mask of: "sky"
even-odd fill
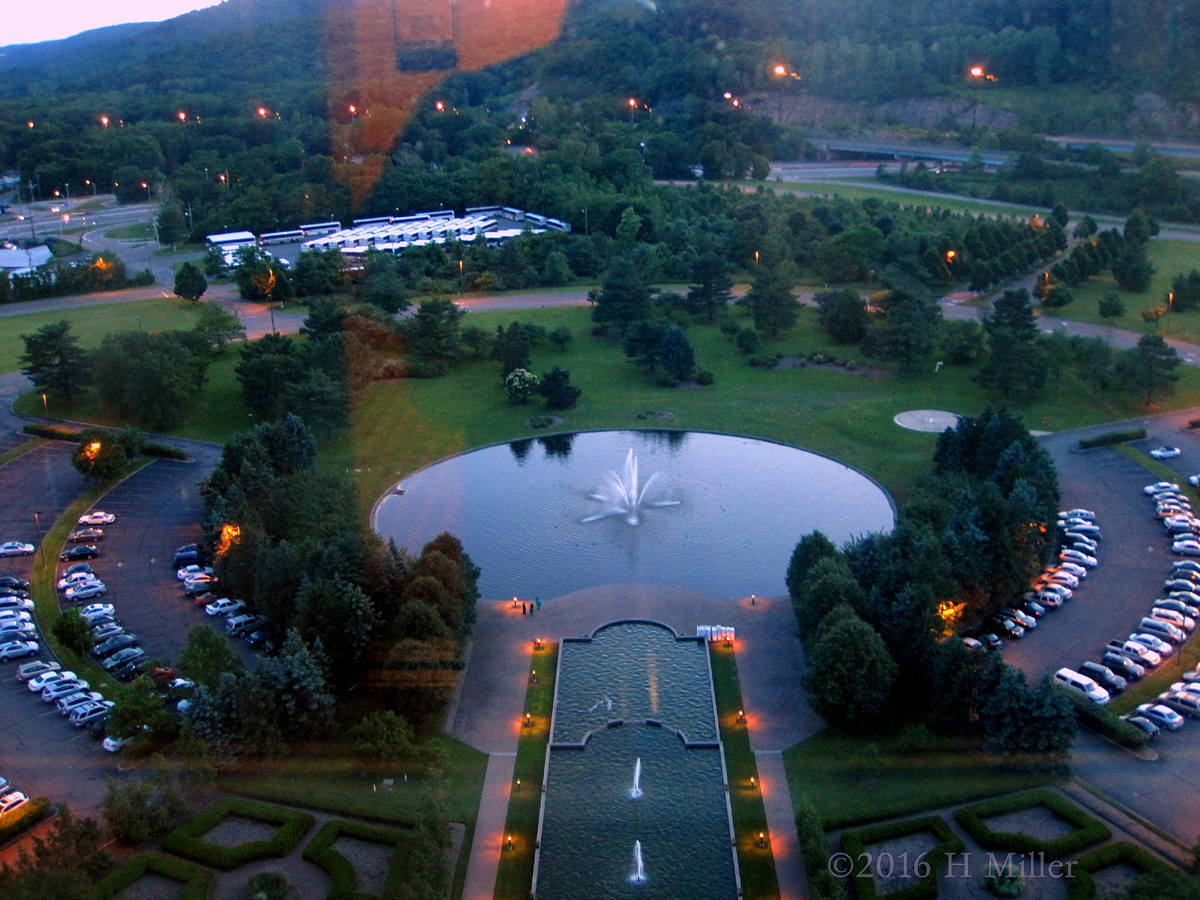
[[[198,9],[216,5],[217,0],[59,0],[49,8],[37,3],[19,2],[5,3],[3,44],[24,44],[64,38],[99,27],[131,22],[161,21]]]

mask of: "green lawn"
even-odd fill
[[[80,345],[89,348],[97,348],[106,334],[137,329],[156,331],[175,329],[190,329],[199,315],[200,306],[178,298],[170,297],[82,306],[61,310],[0,317],[0,372],[11,372],[20,368],[19,359],[25,350],[20,335],[32,333],[44,325],[65,319],[73,323],[73,332],[80,337]]]
[[[868,183],[858,183],[858,179],[820,181],[749,182],[754,185],[777,190],[792,190],[824,196],[838,196],[852,200],[873,198],[886,202],[933,207],[978,214],[1031,216],[1036,213],[1045,213],[1045,208],[1006,203],[982,203],[969,198],[955,199],[932,195],[928,192],[905,188],[889,189],[873,186]]]
[[[827,729],[787,750],[783,756],[794,803],[805,796],[817,810],[827,830],[964,803],[986,797],[1050,783],[1053,778],[999,769],[982,750],[951,747],[918,752],[901,747],[897,733],[867,737],[847,736]]]
[[[559,364],[584,391],[578,407],[565,413],[559,431],[648,427],[636,414],[650,410],[671,410],[677,414],[669,427],[739,433],[812,449],[862,469],[898,495],[926,470],[937,436],[906,431],[893,424],[893,416],[905,410],[931,408],[978,415],[989,399],[970,379],[970,370],[948,367],[909,378],[818,368],[765,371],[747,366],[746,358],[713,326],[693,325],[689,330],[699,365],[715,372],[715,385],[693,390],[663,389],[625,359],[616,343],[592,337],[588,309],[579,307],[471,314],[466,321],[490,329],[518,318],[551,328],[567,324],[576,338],[566,353],[543,347],[534,353],[532,369],[539,374]],[[376,383],[364,391],[353,412],[351,434],[323,454],[330,466],[348,472],[359,469],[360,496],[367,507],[398,478],[448,455],[483,445],[542,434],[523,425],[526,418],[545,411],[540,401],[517,407],[505,401],[496,362],[464,362],[444,378]],[[1097,409],[1076,377],[1068,374],[1061,391],[1050,390],[1017,410],[1032,429],[1059,430],[1130,417],[1141,411],[1124,401]],[[765,349],[786,354],[819,349],[842,358],[860,358],[856,348],[830,344],[811,309],[804,308],[796,328]],[[1186,366],[1178,391],[1166,404],[1175,409],[1200,404],[1200,372]]]
[[[750,900],[770,900],[780,897],[762,796],[756,785],[759,781],[755,758],[752,750],[746,725],[737,721],[743,705],[734,650],[710,644],[710,656],[721,738],[724,751],[743,895]],[[759,846],[759,834],[767,835],[765,848]]]
[[[1046,315],[1077,321],[1102,324],[1139,332],[1153,330],[1155,326],[1142,321],[1141,311],[1166,301],[1172,280],[1176,275],[1200,268],[1200,242],[1177,240],[1153,239],[1148,247],[1148,256],[1156,271],[1147,291],[1137,294],[1121,291],[1109,272],[1090,279],[1084,286],[1073,290],[1076,300],[1064,308],[1045,310]],[[1172,338],[1200,343],[1200,309],[1184,313],[1172,313],[1169,323],[1165,317],[1157,323],[1158,332]],[[1099,315],[1099,300],[1109,291],[1117,291],[1125,308],[1124,316],[1113,319],[1102,319]]]
[[[513,838],[512,849],[502,851],[495,892],[495,900],[527,900],[532,880],[535,844],[540,811],[541,787],[550,728],[559,647],[558,643],[545,643],[542,651],[532,653],[530,668],[531,672],[523,712],[531,717],[532,726],[521,730],[504,834]],[[533,672],[537,673],[538,683],[532,682]]]
[[[239,769],[219,779],[220,791],[385,823],[409,825],[415,823],[421,790],[428,780],[424,764],[418,761],[401,761],[389,764],[362,757],[343,745],[319,745],[300,749],[283,758],[243,764]],[[466,833],[455,876],[453,898],[461,896],[487,763],[487,755],[443,734],[430,739],[444,750],[443,785],[448,821],[465,824]],[[381,782],[391,778],[395,784],[386,788]]]
[[[186,422],[172,433],[181,437],[220,443],[231,433],[255,423],[244,403],[242,393],[234,371],[241,355],[233,348],[217,358],[209,367],[205,388],[197,402],[190,408]],[[94,389],[89,389],[80,400],[72,404],[49,401],[48,412],[50,416],[116,427],[132,423],[113,413],[102,409]],[[40,393],[30,392],[18,398],[13,408],[21,415],[43,415],[43,402]]]
[[[151,224],[145,223],[138,223],[114,228],[103,233],[104,237],[111,240],[147,240],[152,238],[154,234]]]

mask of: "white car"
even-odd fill
[[[113,604],[109,603],[94,603],[83,607],[80,611],[80,615],[86,619],[95,618],[100,616],[111,615],[115,614],[115,608]]]
[[[43,661],[39,660],[32,662],[26,663],[18,667],[16,675],[17,681],[26,682],[33,678],[51,671],[55,671],[60,670],[61,666],[57,661]]]
[[[38,636],[36,625],[32,622],[12,620],[0,621],[0,642],[5,642],[21,640],[36,640]]]
[[[104,699],[100,693],[93,691],[79,691],[59,698],[56,705],[57,705],[60,715],[67,716],[75,709],[87,703],[98,702]]]
[[[103,742],[103,749],[109,752],[118,752],[134,740],[133,736],[124,738],[106,737]]]
[[[245,607],[244,601],[221,598],[205,606],[206,615],[213,616],[234,613]]]
[[[1061,571],[1051,573],[1047,573],[1037,579],[1038,582],[1060,584],[1072,589],[1078,587],[1079,583],[1079,578],[1069,572]]]
[[[1192,682],[1178,682],[1171,685],[1171,692],[1178,693],[1191,693],[1200,696],[1200,683]]]
[[[1166,482],[1159,482],[1142,488],[1145,495],[1151,495],[1171,491],[1176,492],[1180,489],[1178,484]]]
[[[1196,625],[1195,620],[1191,617],[1170,609],[1166,609],[1155,606],[1151,612],[1151,617],[1157,619],[1170,623],[1188,633],[1194,632]]]
[[[177,570],[176,575],[178,580],[183,581],[195,576],[203,575],[210,576],[214,574],[214,570],[210,567],[204,567],[193,564]]]
[[[36,655],[39,651],[39,644],[34,641],[25,641],[11,641],[0,644],[0,660],[9,661],[29,656]]]
[[[0,544],[0,557],[5,557],[27,555],[32,555],[36,550],[32,544],[15,541],[11,541]]]
[[[1183,727],[1185,720],[1175,711],[1161,704],[1146,703],[1137,707],[1137,711],[1143,716],[1161,727],[1174,731]]]
[[[33,618],[27,610],[7,609],[5,610],[0,610],[0,623],[7,622],[28,622]]]
[[[30,599],[15,597],[0,597],[0,610],[20,610],[29,611],[34,609],[34,602]]]
[[[107,513],[100,510],[94,510],[78,518],[78,525],[91,525],[95,526],[112,524],[116,518],[115,514]]]
[[[1081,580],[1086,577],[1088,570],[1084,567],[1074,563],[1066,562],[1062,562],[1057,568],[1057,570],[1066,572],[1073,575]],[[1056,569],[1049,569],[1050,573]]]
[[[1192,540],[1183,540],[1173,542],[1172,547],[1172,552],[1179,555],[1188,556],[1200,556],[1200,541]]]
[[[1059,512],[1058,516],[1065,519],[1070,518],[1077,518],[1090,521],[1094,520],[1095,516],[1094,511],[1078,508]]]
[[[1086,554],[1080,551],[1069,549],[1065,549],[1060,552],[1059,557],[1060,561],[1067,561],[1076,563],[1091,568],[1097,566],[1097,561],[1095,557]]]
[[[81,584],[92,582],[98,582],[99,578],[92,572],[76,572],[59,580],[56,586],[58,590],[63,591]]]
[[[1180,456],[1182,452],[1180,448],[1174,447],[1162,446],[1150,451],[1150,455],[1155,459],[1160,460],[1175,458]]]
[[[67,589],[64,595],[66,600],[72,602],[104,596],[106,592],[106,587],[104,583],[99,581],[90,581]]]
[[[1196,474],[1191,476],[1186,479],[1191,485],[1196,486],[1200,486],[1200,474]]]
[[[0,816],[11,811],[28,802],[28,798],[25,794],[18,791],[16,791],[0,796]]]
[[[1166,641],[1156,636],[1144,632],[1130,634],[1128,640],[1144,646],[1158,654],[1161,659],[1168,657],[1174,652],[1174,646]]]
[[[27,683],[28,689],[32,692],[40,693],[45,687],[63,680],[76,680],[75,672],[69,671],[55,670],[48,671],[29,679]]]
[[[108,700],[104,700],[91,704],[86,704],[77,708],[70,714],[69,719],[72,725],[78,728],[88,724],[96,719],[106,717],[116,702]]]
[[[1044,583],[1038,586],[1038,592],[1053,594],[1065,600],[1069,600],[1073,595],[1073,591],[1064,585],[1052,583]]]
[[[90,685],[86,680],[76,679],[64,679],[46,687],[42,690],[41,695],[43,701],[49,703],[67,695],[88,689]]]

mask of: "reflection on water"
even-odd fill
[[[459,536],[482,572],[480,588],[485,597],[538,596],[549,598],[590,586],[623,583],[675,584],[718,596],[783,595],[784,575],[792,551],[801,536],[818,528],[836,542],[894,527],[892,509],[885,492],[861,474],[834,461],[782,445],[714,434],[651,431],[583,433],[524,440],[471,452],[434,465],[402,481],[404,493],[387,495],[379,504],[375,525],[382,536],[395,538],[397,545],[415,551],[445,529]],[[586,523],[597,512],[595,496],[609,470],[619,469],[632,448],[643,473],[656,475],[653,500],[679,501],[679,505],[642,515],[634,527],[619,515]]]

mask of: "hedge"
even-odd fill
[[[225,871],[230,871],[257,860],[282,858],[290,852],[310,830],[315,820],[312,815],[237,797],[228,797],[214,803],[199,815],[167,837],[162,844],[163,849],[192,860]],[[279,826],[279,830],[269,840],[249,842],[235,847],[223,847],[203,840],[202,836],[231,815]]]
[[[50,806],[50,800],[45,797],[35,797],[13,810],[0,816],[0,845],[4,845],[39,823],[46,815]]]
[[[1077,721],[1123,747],[1138,748],[1148,743],[1150,736],[1143,730],[1123,720],[1104,706],[1100,706],[1074,691],[1058,688],[1059,693],[1069,698],[1075,709]]]
[[[143,446],[141,451],[143,455],[154,457],[178,460],[187,460],[188,456],[186,452],[178,448],[155,443],[148,443]]]
[[[1079,449],[1089,449],[1143,439],[1147,437],[1147,431],[1143,428],[1110,432],[1090,438],[1079,440]]]
[[[97,883],[95,890],[95,900],[107,900],[125,889],[149,872],[183,884],[180,900],[209,900],[216,875],[211,871],[184,861],[158,853],[144,853],[109,873]]]
[[[23,426],[23,431],[29,435],[56,440],[76,441],[81,432],[64,426],[30,423]],[[140,452],[147,456],[179,460],[187,460],[188,456],[186,452],[178,448],[156,443],[145,443]]]
[[[338,838],[344,836],[375,843],[397,847],[407,838],[403,831],[365,823],[340,820],[329,820],[316,834],[303,851],[302,858],[321,869],[329,875],[331,882],[327,900],[377,900],[377,898],[357,892],[357,876],[352,863],[332,847]],[[398,857],[394,856],[388,871],[387,884],[391,884]],[[391,893],[385,888],[384,896]]]
[[[810,900],[844,900],[843,884],[829,870],[828,862],[832,854],[818,813],[807,799],[803,798],[797,806],[795,815],[800,847],[807,874]]]
[[[1023,853],[1044,853],[1047,859],[1058,859],[1110,838],[1111,834],[1109,828],[1066,799],[1050,790],[1041,789],[1017,793],[961,808],[954,812],[954,817],[982,848],[988,850],[1005,850]],[[1074,830],[1058,839],[1045,841],[1018,833],[995,832],[983,821],[988,818],[1032,808],[1041,805],[1074,826]]]
[[[935,900],[939,895],[938,877],[946,870],[945,861],[948,855],[965,852],[965,846],[942,817],[930,816],[880,824],[846,832],[842,836],[842,849],[856,862],[868,845],[928,831],[934,832],[940,842],[926,856],[924,862],[929,862],[930,872],[907,887],[880,894],[876,891],[874,878],[857,878],[857,869],[850,879],[859,900],[876,900],[881,897],[891,900]]]
[[[1082,855],[1072,862],[1074,866],[1074,877],[1066,879],[1068,888],[1068,900],[1096,900],[1097,890],[1093,874],[1106,868],[1123,863],[1129,865],[1143,873],[1170,872],[1175,869],[1138,845],[1128,842],[1119,842],[1102,847]]]

